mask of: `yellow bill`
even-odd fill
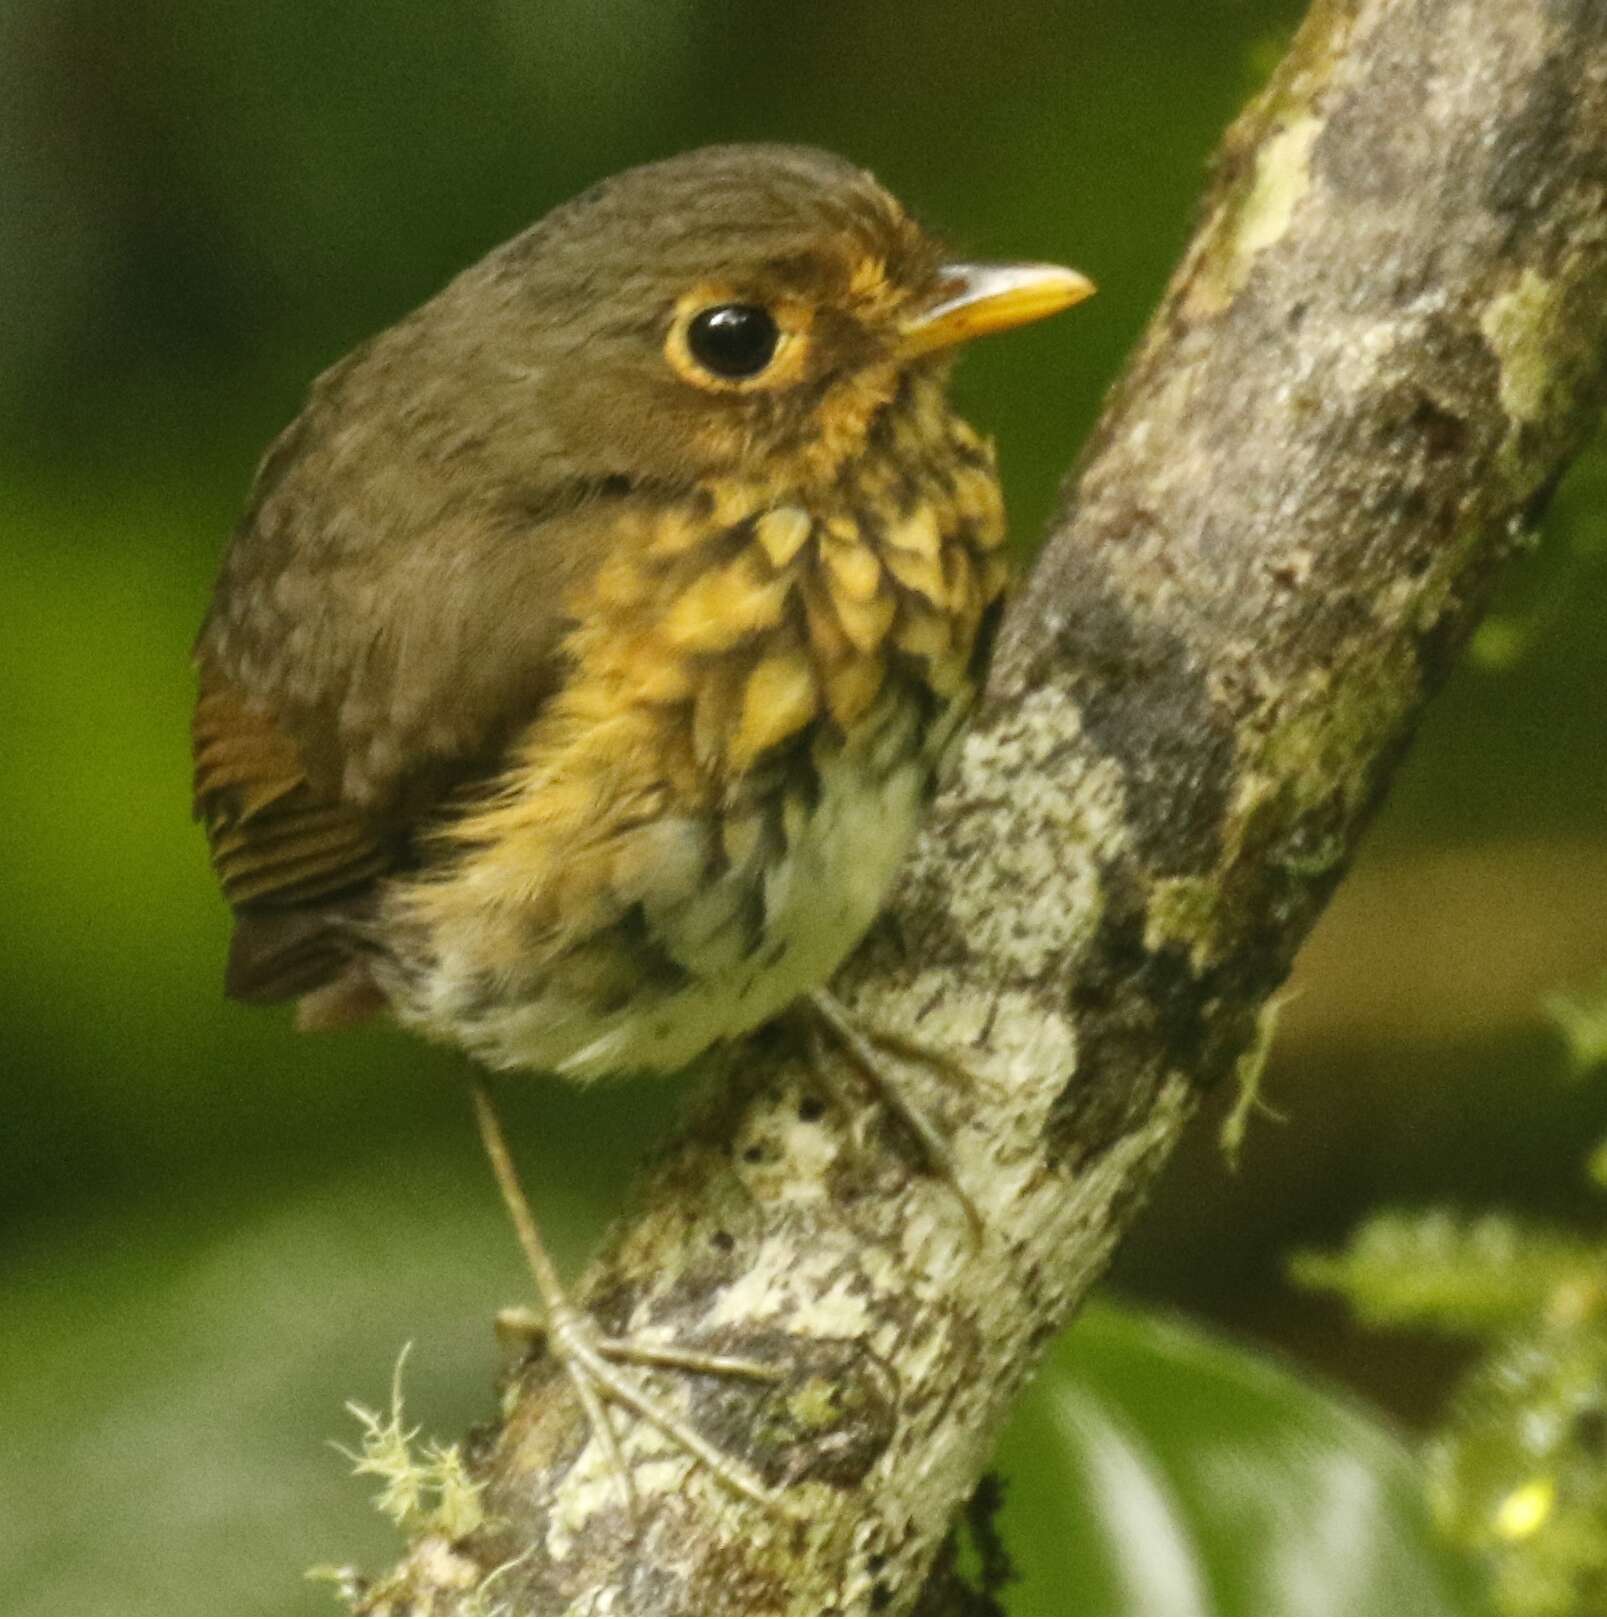
[[[945,266],[940,273],[940,300],[906,319],[903,325],[903,352],[911,357],[1032,322],[1060,312],[1090,297],[1096,290],[1094,282],[1076,270],[1052,264],[1032,263],[1012,264],[958,263]]]

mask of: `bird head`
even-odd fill
[[[509,458],[527,474],[548,458],[582,477],[607,478],[628,467],[635,479],[674,484],[715,477],[776,484],[825,477],[860,447],[878,414],[910,395],[908,378],[940,379],[956,344],[1064,309],[1094,290],[1085,276],[1051,264],[984,265],[958,262],[870,175],[835,156],[799,146],[751,145],[706,148],[620,174],[561,206],[462,276],[399,330],[431,348],[429,375],[457,381],[476,395],[476,421],[494,423]]]

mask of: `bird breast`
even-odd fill
[[[874,920],[911,839],[937,770],[974,696],[980,628],[1006,584],[1001,503],[989,448],[948,413],[907,413],[888,424],[881,445],[826,491],[734,484],[700,490],[681,504],[623,511],[606,555],[566,608],[575,627],[564,647],[574,674],[525,734],[495,793],[444,830],[430,871],[391,890],[382,913],[386,988],[403,1019],[470,1048],[495,1065],[550,1069],[582,1079],[630,1069],[679,1067],[715,1041],[750,1030],[826,979]]]

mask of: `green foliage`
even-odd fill
[[[1467,1223],[1433,1211],[1423,1216],[1387,1215],[1368,1222],[1338,1259],[1304,1257],[1296,1270],[1302,1281],[1342,1292],[1366,1319],[1378,1324],[1430,1326],[1474,1336],[1489,1347],[1458,1387],[1426,1455],[1436,1520],[1453,1539],[1489,1562],[1500,1612],[1599,1613],[1607,1606],[1607,1248],[1491,1216]]]
[[[1443,1429],[1427,1450],[1431,1497],[1438,1520],[1458,1542],[1484,1555],[1493,1569],[1499,1608],[1505,1613],[1599,1614],[1607,1610],[1607,1312],[1599,1295],[1593,1317],[1501,1342],[1475,1368],[1456,1393]],[[1595,1279],[1598,1295],[1604,1294],[1603,1271]]]
[[[1055,1350],[1009,1424],[996,1464],[1006,1481],[1004,1504],[994,1526],[1020,1576],[1001,1593],[1011,1613],[1452,1613],[1472,1609],[1479,1589],[1471,1566],[1439,1541],[1428,1520],[1421,1467],[1374,1414],[1264,1355],[1140,1312],[1100,1303],[1087,1310]]]
[[[1485,1348],[1454,1392],[1441,1426],[1426,1450],[1431,1499],[1437,1521],[1452,1539],[1488,1564],[1500,1612],[1590,1614],[1607,1609],[1607,1240],[1579,1236],[1495,1213],[1466,1219],[1443,1210],[1373,1216],[1339,1255],[1302,1255],[1293,1266],[1298,1281],[1342,1294],[1364,1320],[1381,1327],[1423,1327],[1470,1337]]]
[[[1574,1073],[1582,1076],[1607,1066],[1607,973],[1590,991],[1572,993],[1558,992],[1546,999],[1545,1010],[1565,1042],[1569,1064]],[[1599,1141],[1586,1162],[1587,1175],[1600,1186],[1607,1187],[1607,1136]],[[1603,553],[1607,555],[1607,542],[1603,542]]]
[[[1545,1009],[1566,1044],[1569,1061],[1575,1071],[1582,1074],[1607,1064],[1607,974],[1592,991],[1573,993],[1559,992],[1547,998]]]
[[[1368,1220],[1338,1255],[1302,1254],[1292,1262],[1292,1274],[1305,1286],[1341,1292],[1363,1320],[1378,1326],[1429,1327],[1453,1333],[1484,1337],[1516,1330],[1561,1310],[1572,1313],[1567,1301],[1607,1273],[1607,1246],[1493,1213],[1469,1219],[1443,1209],[1419,1213],[1387,1211]]]

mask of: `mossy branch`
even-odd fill
[[[426,1533],[365,1599],[373,1610],[844,1612],[910,1609],[954,1514],[974,1487],[1014,1393],[1099,1273],[1203,1090],[1236,1071],[1300,942],[1338,880],[1420,714],[1599,410],[1607,368],[1607,6],[1590,0],[1318,0],[1272,83],[1226,136],[1194,240],[1072,480],[1040,563],[1008,619],[987,701],[887,918],[836,987],[861,1012],[952,1048],[976,1075],[969,1089],[915,1065],[906,1083],[952,1134],[960,1173],[987,1221],[974,1245],[959,1207],[867,1100],[858,1143],[835,1108],[820,1109],[791,1042],[765,1038],[730,1059],[703,1111],[666,1151],[581,1285],[582,1301],[614,1332],[700,1344],[789,1367],[781,1388],[665,1376],[665,1398],[782,1492],[794,1516],[780,1522],[726,1492],[641,1426],[619,1421],[644,1508],[634,1530],[569,1387],[548,1361],[531,1362],[506,1390],[501,1424],[471,1454],[486,1522],[454,1542]]]

